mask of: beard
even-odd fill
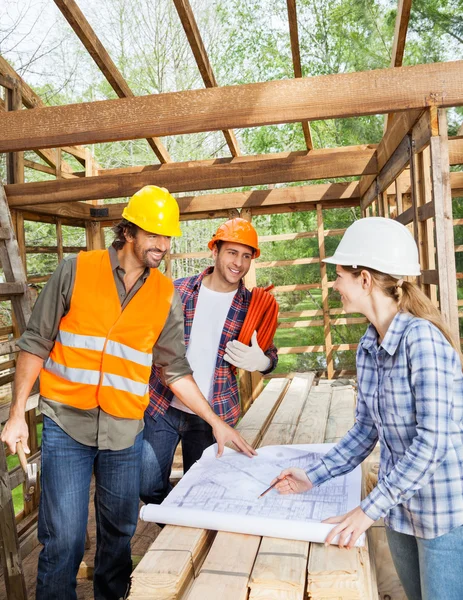
[[[148,250],[143,250],[135,241],[134,248],[134,253],[137,258],[142,262],[145,267],[151,269],[158,268],[166,253],[156,248]],[[161,253],[162,254],[161,258],[154,257],[154,251],[157,254]]]

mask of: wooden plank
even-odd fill
[[[293,378],[284,398],[274,416],[261,442],[260,446],[287,444],[292,444],[301,413],[309,394],[315,374],[310,372]]]
[[[404,225],[408,225],[408,224],[413,222],[413,207],[410,207],[407,209],[402,213],[398,215],[395,219],[399,222]]]
[[[54,0],[56,4],[99,68],[113,89],[120,98],[126,98],[133,97],[133,93],[125,80],[101,42],[78,6],[74,0]],[[171,161],[170,157],[167,150],[159,139],[150,137],[147,141],[162,164]]]
[[[207,88],[217,87],[217,82],[210,63],[197,23],[190,5],[189,0],[174,0],[175,6],[189,43],[200,72],[204,83]],[[241,155],[234,131],[228,130],[223,131],[228,146],[233,157]]]
[[[267,384],[267,385],[237,425],[236,429],[243,435],[248,431],[258,432],[260,437],[264,435],[266,430],[281,402],[289,385],[289,381],[285,379],[273,380]],[[255,448],[257,444],[252,443]]]
[[[260,536],[256,536],[219,532],[188,595],[188,600],[230,600],[248,600],[248,581],[261,540]]]
[[[89,144],[156,136],[174,135],[284,123],[349,117],[424,108],[432,102],[435,106],[446,107],[463,105],[463,75],[462,60],[404,67],[294,79],[144,96],[52,107],[40,107],[33,111],[19,111],[13,114],[0,113],[0,126],[4,134],[0,140],[0,152],[6,152],[78,144]]]
[[[293,444],[303,444],[322,443],[325,439],[325,434],[332,396],[332,390],[331,386],[313,386],[310,391],[307,401],[302,411],[293,440]]]
[[[296,2],[296,0],[287,0],[287,5],[290,39],[294,73],[296,78],[302,78],[302,71],[300,53],[298,28]],[[313,142],[310,128],[310,124],[306,121],[301,122],[306,146],[309,151],[313,149]]]
[[[104,198],[118,198],[131,195],[145,185],[154,184],[168,188],[171,193],[244,186],[301,181],[375,173],[377,169],[373,150],[364,145],[354,148],[313,150],[309,153],[305,152],[295,152],[216,160],[169,164],[160,166],[156,165],[130,169],[130,173],[114,173],[93,177],[30,183],[5,187],[7,196],[11,207]],[[339,185],[331,190],[353,194],[356,183],[348,185]],[[260,193],[254,192],[263,204],[267,195],[272,197],[274,190],[265,190]],[[298,194],[297,187],[291,187],[291,193]],[[241,197],[239,206],[243,206]]]
[[[309,543],[300,541],[292,541],[275,538],[263,537],[249,583],[250,589],[249,600],[263,599],[268,600],[304,600],[304,595]]]
[[[332,397],[325,435],[325,443],[337,443],[343,436],[354,424],[355,396],[352,386],[332,387]]]
[[[129,600],[150,600],[154,598],[161,600],[174,600],[181,596],[197,573],[215,537],[215,532],[192,528],[173,526],[166,526],[162,530],[133,573]]]
[[[410,155],[411,141],[410,136],[407,135],[402,141],[394,152],[381,171],[377,178],[378,184],[377,190],[379,194],[382,194],[395,180],[405,169],[410,159]]]
[[[431,137],[431,169],[434,195],[435,215],[435,230],[437,250],[437,266],[439,274],[439,296],[441,312],[456,342],[460,341],[457,302],[457,292],[455,284],[456,270],[454,248],[455,244],[454,237],[448,156],[447,131],[447,122],[445,111],[439,110],[439,136]]]

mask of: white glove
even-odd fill
[[[265,372],[270,366],[271,362],[259,346],[257,340],[257,333],[255,330],[251,339],[251,346],[248,346],[236,340],[228,342],[224,356],[224,360],[239,368],[252,372],[255,371]]]

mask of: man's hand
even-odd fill
[[[255,371],[265,372],[270,366],[271,362],[259,346],[257,340],[257,333],[255,330],[251,339],[251,346],[248,346],[236,340],[228,342],[224,356],[224,360],[239,368],[252,372]]]
[[[28,446],[28,440],[29,434],[26,421],[24,417],[10,417],[3,429],[0,440],[6,444],[11,454],[16,454],[16,445],[18,441],[22,441],[23,448],[25,453],[30,453],[30,450]]]
[[[305,471],[300,468],[289,468],[282,471],[271,483],[271,485],[278,481],[275,486],[275,489],[281,494],[289,494],[302,493],[310,490],[313,486]]]
[[[367,516],[359,506],[348,513],[344,515],[329,518],[324,520],[323,523],[338,523],[338,525],[332,529],[326,538],[325,545],[330,544],[334,537],[339,534],[338,546],[341,548],[345,546],[350,549],[353,548],[360,535],[364,533],[375,521]]]
[[[227,424],[218,418],[216,422],[213,426],[213,434],[217,442],[218,447],[217,458],[222,456],[225,444],[228,442],[232,442],[238,450],[250,457],[258,454],[242,437],[239,433]]]

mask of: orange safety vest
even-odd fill
[[[166,322],[171,306],[174,289],[172,281],[154,268],[143,285],[129,302],[126,308],[122,310],[107,249],[87,252],[80,252],[78,256],[75,282],[68,314],[61,320],[55,344],[40,374],[40,393],[46,398],[84,410],[99,407],[113,416],[132,419],[141,419],[149,402],[148,386],[152,362],[152,350]]]

